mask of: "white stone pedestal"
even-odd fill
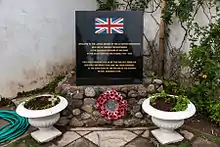
[[[163,144],[175,143],[183,140],[184,138],[184,137],[180,135],[180,134],[175,131],[168,131],[160,129],[155,129],[157,130],[152,130],[151,132],[156,139],[162,144],[165,145]]]
[[[52,128],[46,128],[40,129],[36,131],[31,133],[31,136],[37,141],[41,143],[48,142],[61,135],[62,134],[59,130],[54,127],[50,127]]]
[[[143,102],[142,107],[145,112],[151,116],[152,121],[156,126],[160,128],[152,131],[151,132],[156,139],[162,144],[164,144],[175,143],[183,140],[185,138],[178,133],[173,130],[175,130],[178,128],[179,128],[184,124],[184,120],[191,117],[195,114],[196,110],[196,109],[193,103],[190,102],[188,105],[187,109],[183,111],[171,112],[163,111],[156,109],[150,105],[150,99],[154,97],[153,95],[152,97],[150,97]],[[179,96],[169,95],[171,97],[177,97]]]
[[[28,118],[28,121],[30,125],[34,127],[39,128],[39,130],[32,133],[31,134],[32,137],[37,141],[41,143],[50,141],[59,136],[62,134],[59,130],[53,127],[54,124],[59,120],[60,116],[60,112],[66,108],[68,104],[68,102],[64,97],[58,96],[60,100],[60,102],[56,105],[50,108],[41,110],[30,110],[24,107],[25,102],[23,102],[20,104],[18,106],[16,110],[16,111],[20,116]],[[49,94],[42,94],[44,95],[39,95],[35,97],[36,99],[39,97],[43,96],[47,96],[54,97],[53,95]]]

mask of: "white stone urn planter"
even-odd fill
[[[16,110],[17,114],[23,117],[27,117],[30,124],[31,125],[39,129],[39,130],[36,131],[31,133],[31,135],[36,141],[41,142],[41,143],[50,141],[58,136],[59,136],[62,134],[59,130],[52,126],[59,120],[60,116],[60,112],[66,108],[68,104],[67,100],[63,97],[59,96],[58,97],[60,100],[60,102],[56,105],[50,108],[41,110],[30,110],[25,108],[24,105],[25,101],[18,105],[18,106]],[[39,95],[35,97],[35,98],[43,96],[53,96],[49,94],[42,94],[44,95]]]
[[[143,102],[142,107],[145,112],[151,116],[152,121],[155,125],[159,127],[159,129],[153,130],[151,132],[156,139],[162,144],[164,144],[175,143],[183,140],[185,138],[182,136],[177,132],[174,130],[180,127],[184,124],[184,120],[191,117],[195,114],[196,110],[196,109],[193,103],[190,102],[188,105],[187,109],[185,111],[171,112],[163,111],[156,109],[150,105],[150,99],[154,97],[153,96],[151,97],[150,97]],[[174,95],[170,95],[168,96],[172,96]]]

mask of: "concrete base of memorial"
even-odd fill
[[[162,80],[158,79],[149,78],[144,80],[143,84],[119,85],[109,85],[79,86],[75,85],[74,79],[74,75],[70,76],[67,76],[64,80],[59,83],[57,89],[56,87],[56,92],[62,93],[68,101],[68,106],[61,114],[61,119],[55,124],[61,127],[63,126],[76,127],[116,127],[120,128],[125,127],[144,127],[153,125],[150,119],[150,116],[143,111],[141,107],[142,103],[148,96],[157,92],[161,92],[163,89],[163,84]],[[100,95],[104,92],[109,89],[113,89],[117,91],[122,96],[124,100],[126,100],[128,104],[128,108],[124,116],[117,120],[111,121],[106,119],[102,116],[97,108],[96,102]]]

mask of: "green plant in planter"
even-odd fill
[[[46,96],[32,97],[25,101],[24,106],[26,108],[30,110],[41,110],[50,108],[58,104],[60,101],[59,97],[57,95],[53,95],[51,96]]]
[[[163,82],[164,90],[168,93],[172,93],[174,95],[186,95],[186,93],[185,88],[184,90],[182,86],[181,88],[181,84],[175,81],[173,81],[163,80]]]
[[[170,111],[174,112],[183,111],[187,109],[188,105],[190,102],[190,100],[186,97],[188,96],[178,95],[171,95],[167,93],[164,91],[160,92],[162,93],[158,93],[154,94],[150,100],[150,103],[154,108],[165,111]]]

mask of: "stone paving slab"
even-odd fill
[[[150,141],[144,138],[138,137],[137,138],[132,141],[133,142],[128,143],[125,147],[154,147],[154,145],[153,144],[149,142]]]
[[[97,129],[93,130],[90,128],[85,128],[81,131],[78,127],[74,129],[78,131],[68,131],[61,136],[51,142],[44,145],[39,144],[39,146],[46,147],[155,147],[166,147],[164,146],[159,144],[159,142],[151,135],[150,134],[150,130],[146,130],[146,129],[141,130],[140,128],[130,128],[127,130],[123,129],[119,129],[109,128],[102,130]],[[198,136],[196,135],[194,139],[190,141],[186,139],[182,142],[177,143],[179,144],[171,144],[166,146],[169,147],[178,147],[182,146],[187,147],[220,147],[220,140],[217,142],[214,141],[203,137],[206,137],[204,136]],[[24,139],[25,142],[20,142],[18,145],[9,147],[17,147],[19,144],[19,147],[25,147],[32,146],[31,141],[27,141]]]
[[[155,126],[151,126],[153,127],[138,127],[124,128],[112,128],[108,127],[110,128],[104,127],[90,127],[88,128],[84,127],[70,128],[69,132],[70,131],[98,131],[113,130],[127,130],[131,131],[144,130],[149,130],[158,128]]]
[[[83,136],[90,133],[92,131],[76,131],[76,133],[77,133],[82,136]]]
[[[142,130],[134,130],[136,131],[131,131],[134,133],[138,135],[142,134],[144,131]]]
[[[85,138],[86,138],[94,143],[99,146],[104,147],[112,147],[113,144],[114,146],[115,147],[119,147],[123,146],[130,141],[136,137],[137,137],[137,135],[129,131],[123,130],[121,131],[95,131],[85,136]]]
[[[151,131],[148,130],[144,131],[144,132],[141,136],[145,138],[148,138],[150,134],[150,132]]]
[[[75,146],[77,147],[81,145],[83,147],[112,147],[113,144],[114,146],[115,147],[121,147],[126,145],[139,136],[140,137],[144,134],[149,134],[149,129],[148,127],[130,128],[114,129],[116,128],[97,128],[93,127],[95,128],[73,128],[65,133],[60,138],[55,141],[53,141],[54,145],[53,147],[68,147]]]
[[[72,142],[81,137],[81,136],[76,133],[77,132],[71,131],[69,131],[63,134],[61,139],[57,141],[57,146],[62,147],[66,146],[67,145]]]
[[[82,137],[82,138],[76,140],[70,144],[65,147],[99,147],[88,140]]]

